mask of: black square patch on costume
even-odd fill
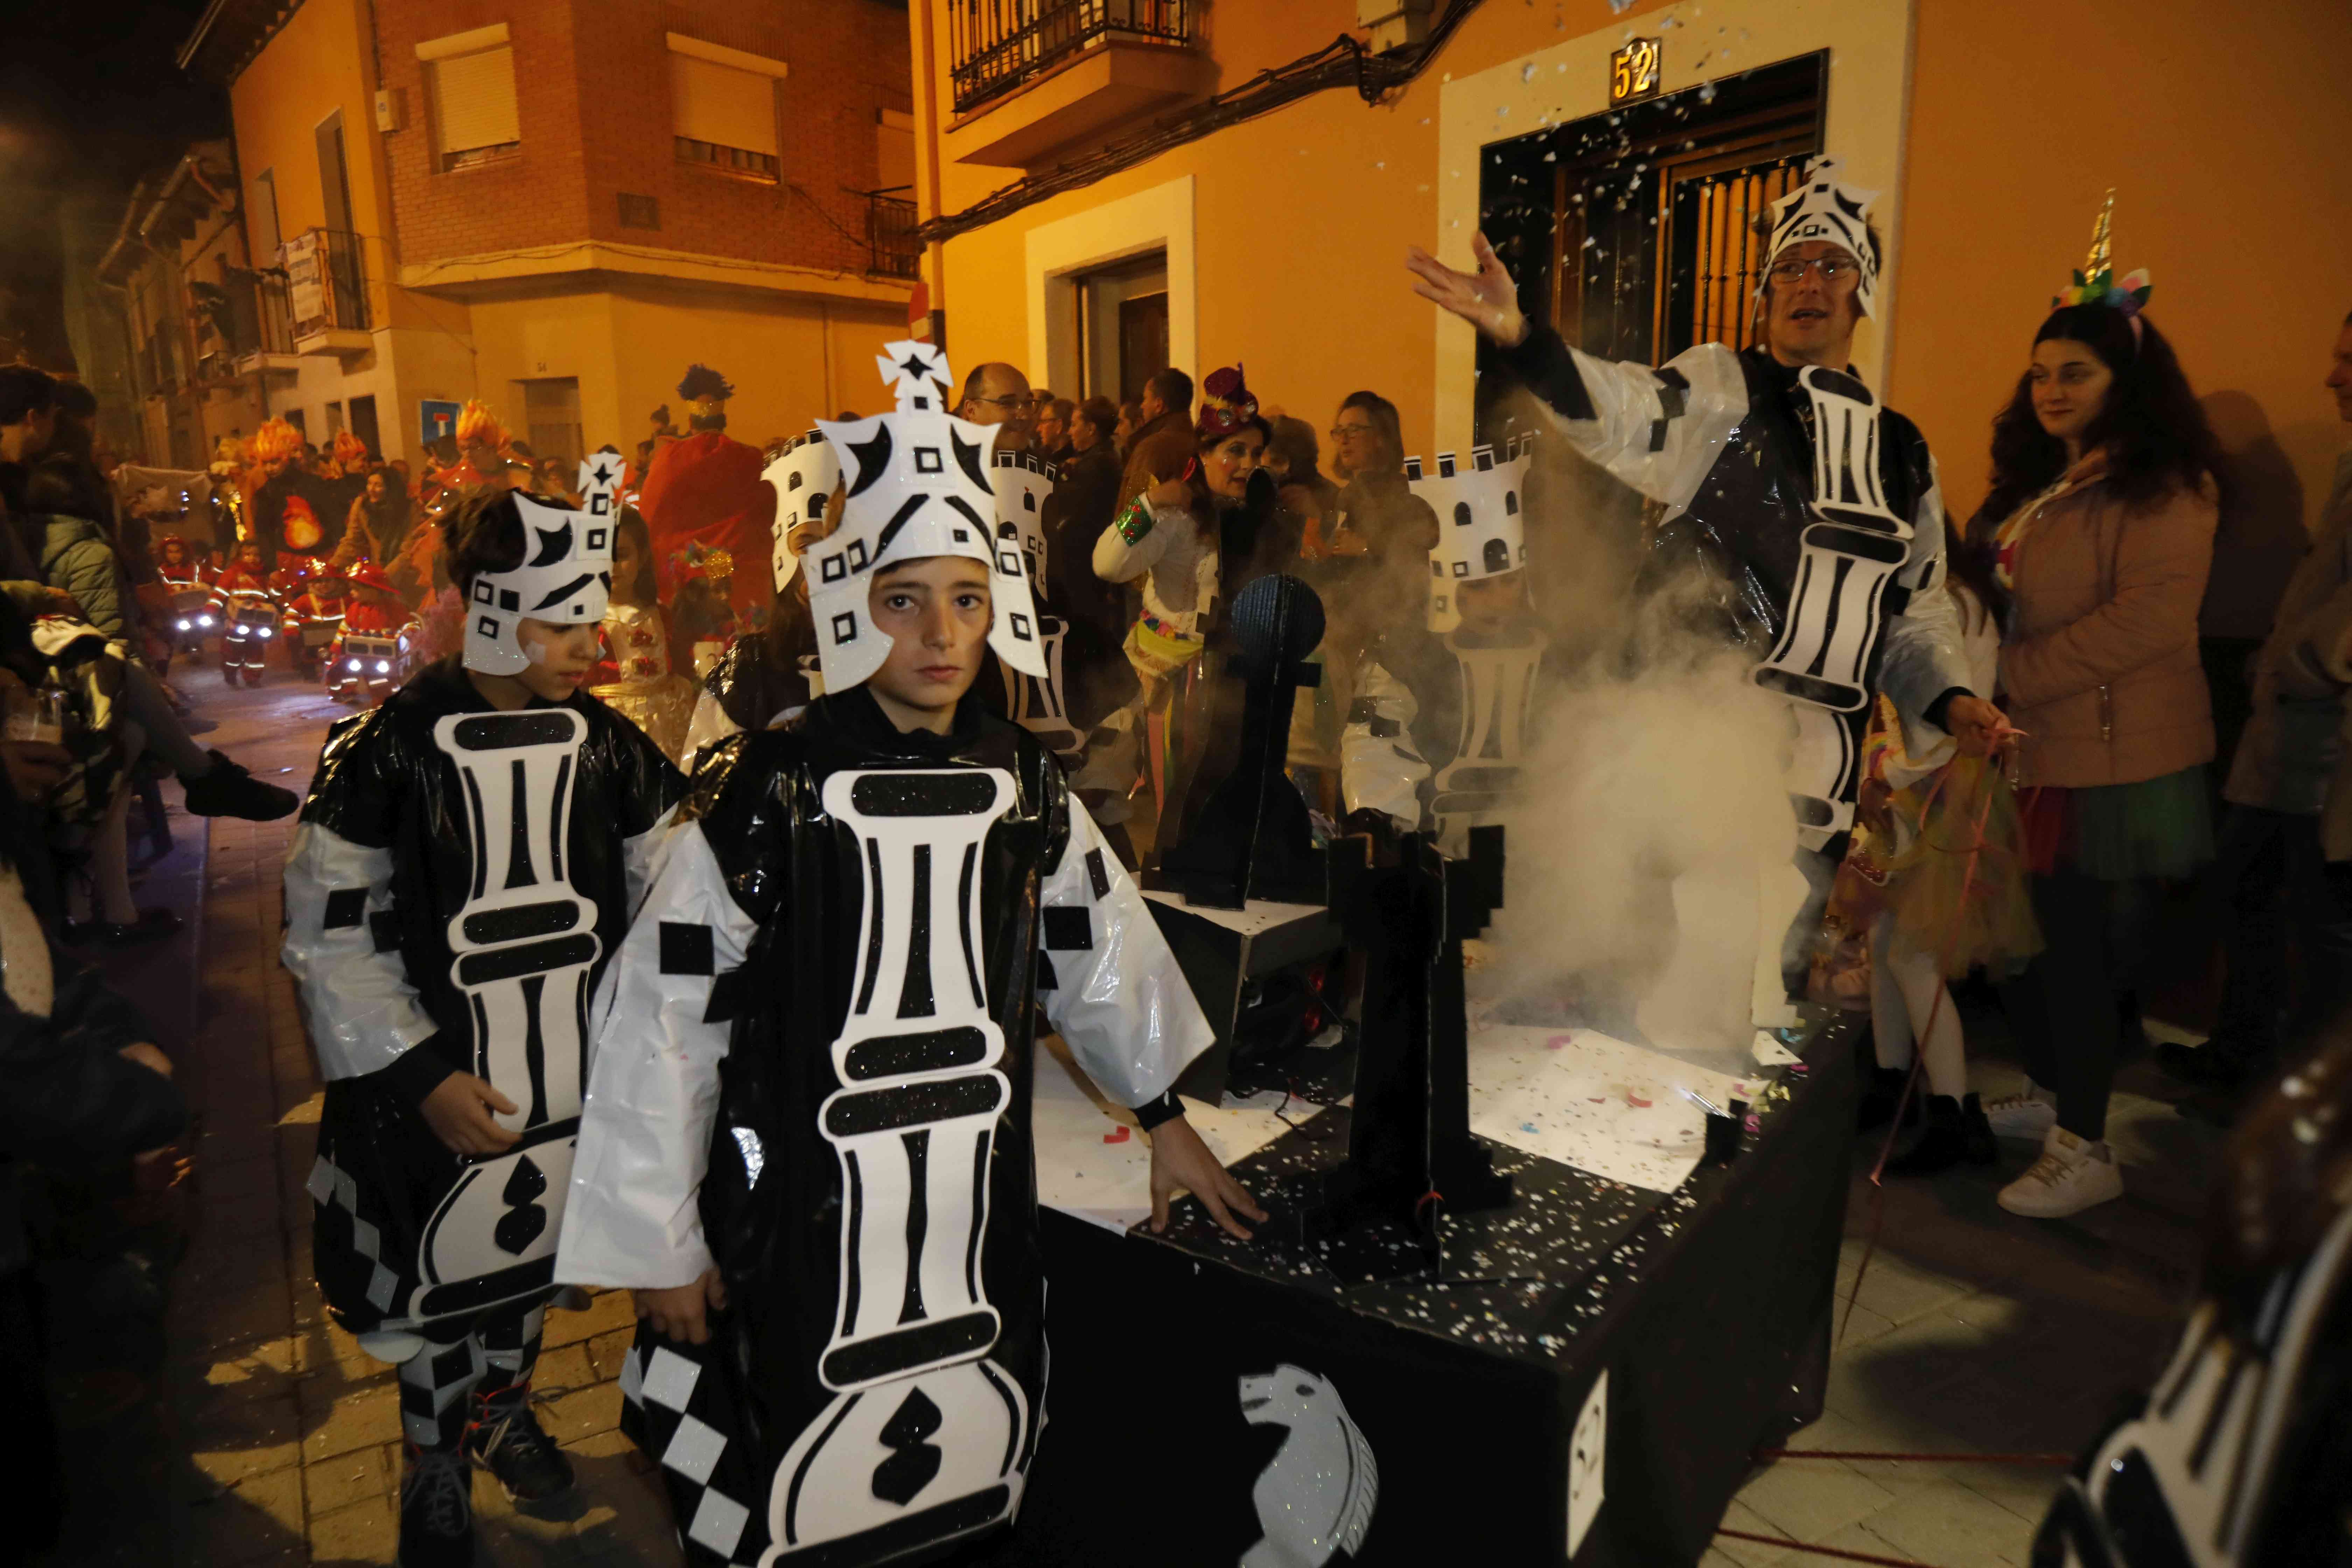
[[[718,1024],[732,1022],[740,1013],[745,977],[743,970],[739,968],[716,976],[713,982],[702,1023]]]
[[[339,889],[329,893],[325,904],[322,924],[328,930],[354,928],[362,924],[366,912],[367,889]]]
[[[1110,883],[1102,850],[1098,847],[1087,852],[1085,859],[1093,895],[1097,901],[1108,896]]]
[[[1093,946],[1090,913],[1083,909],[1048,907],[1043,910],[1044,949],[1050,951],[1090,951]]]
[[[1047,953],[1041,950],[1036,955],[1036,972],[1035,989],[1042,992],[1056,989],[1058,985],[1057,976]]]
[[[659,969],[663,974],[712,975],[715,971],[713,931],[706,925],[664,921],[659,926]]]
[[[393,910],[383,910],[372,914],[368,919],[375,951],[379,953],[397,952],[400,946],[401,935],[397,915]]]

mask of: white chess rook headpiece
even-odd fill
[[[1802,184],[1772,204],[1773,217],[1765,263],[1767,270],[1788,248],[1810,241],[1824,241],[1843,247],[1854,256],[1860,267],[1856,300],[1862,315],[1875,315],[1875,292],[1883,260],[1869,227],[1871,209],[1879,193],[1845,184],[1836,179],[1841,161],[1827,156],[1811,161]]]
[[[611,584],[615,495],[624,469],[619,458],[600,452],[582,462],[577,486],[585,499],[577,511],[516,491],[509,494],[523,521],[525,548],[521,563],[511,571],[478,574],[472,585],[462,658],[466,668],[488,675],[514,677],[531,662],[518,640],[520,623],[526,618],[564,625],[602,623]]]
[[[1504,446],[1499,457],[1491,444],[1474,447],[1470,469],[1458,470],[1454,452],[1438,454],[1435,475],[1425,475],[1419,457],[1405,459],[1405,473],[1411,492],[1429,504],[1438,518],[1440,531],[1437,546],[1429,553],[1433,584],[1450,584],[1495,576],[1524,568],[1527,554],[1522,501],[1533,438],[1520,435]]]
[[[826,510],[842,477],[839,458],[820,429],[814,429],[793,438],[764,469],[761,478],[777,491],[777,506],[772,529],[772,564],[775,589],[784,592],[799,571],[799,555],[793,539],[795,529],[821,530],[827,522]]]

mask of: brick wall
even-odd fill
[[[377,0],[383,83],[407,92],[407,129],[386,140],[402,260],[411,262],[594,239],[856,272],[866,270],[866,199],[849,193],[877,184],[876,110],[908,108],[910,89],[907,12],[876,0],[807,0],[745,5],[742,0]],[[780,184],[737,179],[676,159],[666,34],[670,31],[781,60]],[[489,166],[440,173],[417,42],[505,21],[514,47],[521,151]],[[621,226],[620,194],[655,198],[658,229]]]

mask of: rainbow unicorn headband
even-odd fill
[[[2087,304],[2105,305],[2123,313],[2131,324],[2136,344],[2143,334],[2139,314],[2152,292],[2151,274],[2145,268],[2135,270],[2117,283],[2112,271],[2110,237],[2115,193],[2111,187],[2106,193],[2105,202],[2095,224],[2090,250],[2084,268],[2072,273],[2072,283],[2052,300],[2053,310]]]

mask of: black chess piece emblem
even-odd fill
[[[548,1226],[549,1216],[541,1203],[549,1185],[546,1175],[527,1154],[519,1160],[500,1195],[509,1209],[495,1225],[492,1236],[499,1247],[519,1258],[539,1238]]]
[[[900,1507],[908,1506],[937,1476],[942,1465],[941,1450],[929,1441],[943,1426],[943,1416],[937,1405],[918,1387],[910,1391],[888,1423],[879,1431],[880,1441],[895,1452],[875,1468],[871,1483],[874,1495]]]

